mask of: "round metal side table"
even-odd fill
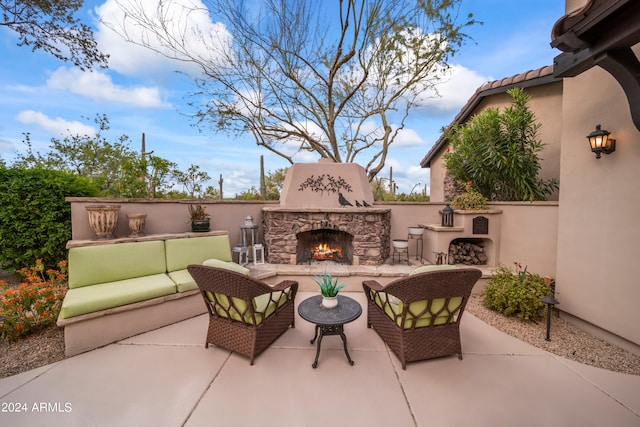
[[[323,337],[329,335],[338,335],[342,338],[345,354],[350,365],[355,364],[349,354],[347,347],[347,339],[344,333],[344,325],[357,319],[362,313],[362,308],[358,302],[351,298],[342,295],[338,295],[338,304],[335,308],[327,309],[322,306],[322,295],[316,295],[301,302],[298,307],[298,314],[305,320],[315,324],[315,337],[309,341],[312,345],[317,341],[317,347],[315,359],[312,365],[313,369],[317,367],[320,350]]]

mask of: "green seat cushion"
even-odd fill
[[[186,269],[189,264],[202,264],[205,260],[212,259],[218,259],[224,261],[232,261],[232,258],[228,235],[219,235],[217,236],[210,236],[174,239],[169,239],[164,242],[166,251],[166,261],[167,271],[170,272]]]
[[[450,270],[454,270],[458,268],[458,267],[454,265],[443,264],[441,265],[428,265],[419,267],[413,270],[409,275],[413,275],[431,271]]]
[[[175,282],[178,292],[184,292],[198,289],[196,282],[186,268],[181,270],[168,272],[168,276]],[[247,275],[250,273],[250,270],[233,262],[222,261],[215,259],[207,259],[202,264],[204,265],[226,269]]]
[[[249,275],[251,270],[238,264],[234,262],[220,260],[218,259],[206,259],[202,264],[206,266],[214,267],[234,271],[242,274]]]
[[[415,301],[409,304],[408,310],[403,324],[402,320],[403,302],[392,295],[382,292],[373,292],[374,303],[384,310],[385,314],[399,326],[405,329],[411,329],[413,322],[417,317],[416,327],[423,327],[430,326],[433,314],[437,317],[433,325],[441,325],[447,323],[450,314],[454,314],[451,321],[453,323],[457,321],[460,307],[463,301],[463,297],[458,297],[450,298],[446,307],[446,298],[433,299],[429,308],[429,301],[425,300]]]
[[[178,292],[184,292],[198,289],[196,282],[193,278],[189,273],[187,269],[182,270],[174,271],[167,273],[168,275],[175,284]]]
[[[154,275],[166,272],[164,241],[149,241],[147,242],[134,242],[73,248],[69,249],[68,278],[69,288],[73,289],[96,284],[114,282],[127,279]]]
[[[265,319],[274,313],[276,309],[282,306],[288,301],[290,293],[290,287],[282,291],[277,291],[260,295],[253,299],[253,307],[255,315],[255,323],[251,312],[248,308],[245,300],[234,297],[230,298],[223,294],[207,292],[207,298],[211,301],[217,301],[215,308],[217,314],[221,317],[230,318],[237,321],[241,321],[250,325],[259,325]]]
[[[176,285],[165,273],[141,277],[71,289],[70,288],[64,299],[61,310],[61,318],[67,318],[125,305],[176,293]]]

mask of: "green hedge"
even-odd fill
[[[30,265],[35,265],[37,259],[41,259],[47,268],[55,267],[59,261],[66,259],[66,242],[71,239],[71,222],[70,205],[64,197],[91,197],[97,195],[97,189],[89,180],[64,172],[38,168],[26,169],[14,167],[8,168],[0,166],[0,266],[4,269],[17,269]]]

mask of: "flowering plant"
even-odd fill
[[[205,207],[200,204],[196,204],[194,205],[188,205],[188,210],[190,215],[191,221],[201,221],[210,218],[206,211],[206,207]]]
[[[525,281],[527,273],[527,267],[529,267],[525,265],[524,270],[519,262],[515,261],[514,262],[515,268],[521,284],[523,284]]]
[[[67,290],[67,261],[60,261],[59,270],[49,269],[45,270],[42,259],[38,259],[34,266],[16,271],[25,281],[17,287],[12,287],[0,279],[0,337],[10,340],[13,340],[55,323],[61,308],[63,300]]]

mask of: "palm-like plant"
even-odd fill
[[[347,285],[338,285],[338,278],[333,278],[331,274],[329,274],[325,271],[323,275],[315,278],[316,283],[319,285],[321,292],[322,296],[327,297],[335,297],[341,289]]]

